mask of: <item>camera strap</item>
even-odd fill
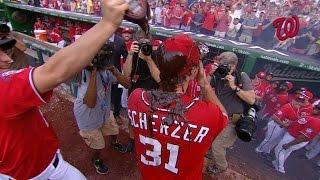
[[[101,73],[100,71],[99,73],[103,87],[104,87],[105,96],[107,96],[107,91],[109,87],[110,81],[110,77],[109,73],[106,73],[107,77],[107,79],[105,79]]]

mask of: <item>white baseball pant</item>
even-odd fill
[[[279,143],[281,139],[284,135],[286,131],[285,128],[281,128],[279,124],[273,120],[271,118],[267,125],[267,131],[264,139],[256,149],[256,152],[259,152],[270,153],[273,148]]]
[[[289,148],[285,150],[282,146],[285,144],[292,142],[295,138],[288,133],[285,133],[285,134],[279,144],[276,146],[275,151],[275,155],[276,159],[275,160],[275,165],[274,163],[276,170],[277,170],[283,173],[285,173],[284,165],[286,160],[293,151],[297,150],[302,148],[308,144],[308,142],[302,142],[298,144],[294,145]]]
[[[54,180],[86,180],[86,177],[77,169],[64,160],[61,154],[58,150],[52,161],[46,169],[41,173],[37,176],[33,178],[30,179],[33,180],[49,180],[47,179]],[[0,174],[0,180],[12,180],[15,179],[11,177],[6,175]],[[54,168],[53,162],[55,161],[56,157],[60,160],[59,161],[56,168],[55,166]]]
[[[320,135],[317,135],[306,147],[307,151],[308,150],[305,155],[307,155],[305,156],[309,159],[311,159],[317,156],[320,152]]]

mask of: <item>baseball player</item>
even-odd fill
[[[13,61],[8,54],[15,43],[15,40],[7,39],[0,40],[0,130],[0,140],[1,144],[0,149],[0,179],[33,179],[38,180],[42,179],[79,180],[86,179],[83,174],[64,160],[59,150],[57,138],[52,128],[40,112],[39,107],[49,101],[52,94],[52,89],[67,80],[90,63],[93,57],[98,51],[110,36],[118,27],[128,6],[124,0],[104,0],[103,3],[104,12],[108,12],[108,15],[105,14],[99,22],[76,42],[54,54],[46,63],[39,67],[22,69],[15,71],[10,71],[9,68]]]
[[[286,132],[284,136],[276,147],[275,150],[275,155],[276,159],[272,162],[276,170],[282,173],[285,173],[285,170],[284,165],[286,160],[290,155],[292,152],[302,148],[307,145],[309,141],[313,139],[320,131],[320,119],[319,117],[320,113],[320,109],[317,108],[319,107],[314,107],[313,110],[312,115],[308,115],[304,117],[300,117],[297,121],[292,121],[288,127],[288,132]]]
[[[270,86],[267,82],[266,79],[267,73],[265,72],[260,72],[256,75],[257,79],[255,83],[253,83],[254,90],[256,97],[256,99],[260,101],[261,102],[264,96],[267,92],[269,90]]]
[[[320,134],[319,134],[305,147],[307,151],[306,154],[305,154],[308,159],[311,159],[317,156],[320,152]],[[318,108],[316,109],[320,110],[320,101],[315,101],[314,106],[314,108]],[[318,118],[320,118],[320,115],[313,115],[316,116]],[[318,164],[319,166],[319,163]]]
[[[143,179],[202,179],[202,172],[204,160],[204,156],[212,142],[213,138],[217,136],[227,124],[227,117],[226,112],[222,106],[214,105],[219,102],[205,76],[202,64],[199,60],[200,56],[199,50],[195,42],[188,36],[184,34],[178,34],[164,41],[162,46],[158,49],[157,61],[159,64],[160,75],[161,81],[159,90],[146,91],[139,88],[133,91],[130,96],[128,102],[128,112],[134,131],[135,145],[136,149],[135,152],[140,172],[142,175]],[[185,94],[188,81],[197,78],[203,93],[204,101],[195,99]]]
[[[284,105],[290,102],[290,98],[288,92],[289,91],[293,88],[293,83],[292,83],[289,81],[285,81],[284,83],[280,84],[279,88],[266,94],[265,98],[264,99],[266,108],[264,110],[263,115],[271,115],[275,113],[276,111],[277,110]]]
[[[297,93],[296,98],[290,103],[286,104],[279,109],[270,119],[269,123],[267,125],[267,130],[266,135],[264,139],[261,143],[255,150],[258,153],[267,153],[269,154],[272,149],[277,145],[283,136],[286,132],[286,127],[288,127],[290,122],[296,121],[298,118],[306,116],[311,114],[312,113],[312,109],[310,109],[310,105],[309,100],[313,99],[313,95],[311,92],[307,91],[298,91],[298,95]]]

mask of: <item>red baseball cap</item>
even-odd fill
[[[128,33],[132,34],[132,29],[128,28],[124,28],[122,31],[122,33]]]
[[[185,67],[180,73],[181,74],[188,74],[193,66],[198,66],[200,58],[200,51],[198,47],[196,42],[193,41],[191,37],[185,34],[177,34],[170,38],[166,39],[163,43],[163,47],[165,52],[172,52],[183,53],[181,54],[187,57],[187,61]]]
[[[304,91],[298,91],[298,97],[301,98],[305,99],[305,98],[309,100],[313,99],[313,95],[310,91],[306,90]]]

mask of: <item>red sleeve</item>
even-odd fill
[[[277,113],[273,114],[281,120],[284,119],[284,118],[286,115],[288,107],[288,104],[287,104],[283,106],[278,110],[275,112]]]
[[[137,88],[139,89],[136,89],[132,92],[128,98],[128,109],[136,109],[136,105],[139,103],[136,101],[141,100],[141,95],[143,90],[141,88]]]
[[[0,80],[1,88],[1,99],[5,104],[5,109],[4,113],[9,116],[16,115],[24,112],[30,108],[39,106],[44,104],[49,101],[52,94],[52,90],[42,95],[37,91],[33,83],[32,75],[33,71],[33,68],[29,68],[16,71],[9,71],[2,74],[2,79]]]
[[[315,136],[319,134],[320,130],[320,122],[319,124],[320,120],[318,119],[309,119],[308,123],[307,124],[304,129],[299,132],[301,133],[310,140],[312,140]]]

